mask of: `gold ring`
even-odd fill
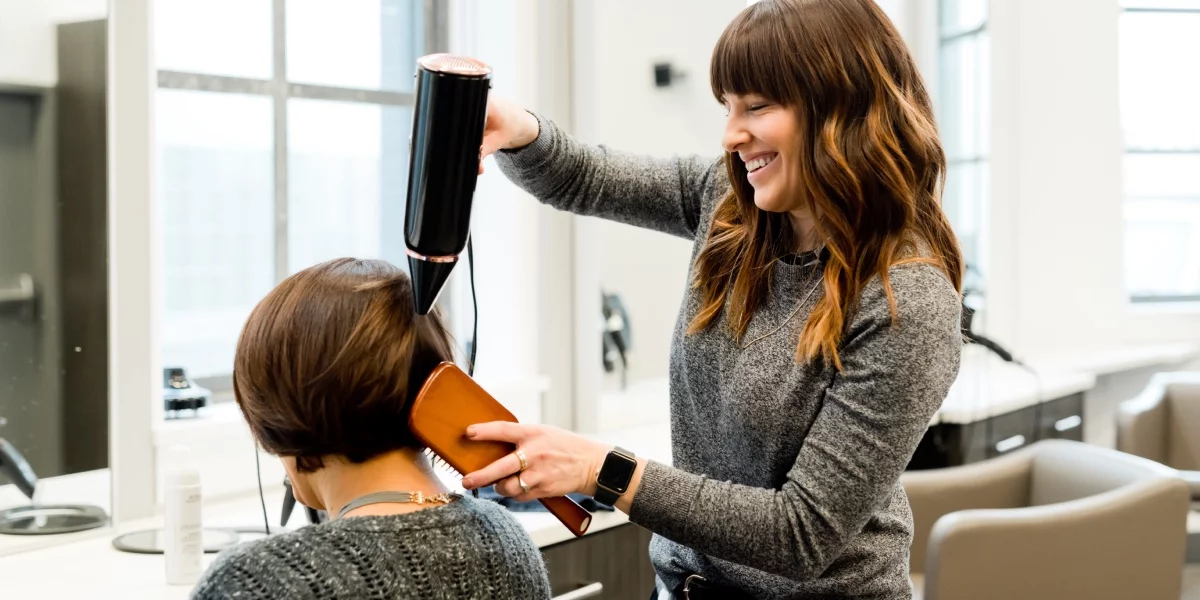
[[[518,482],[524,493],[528,494],[530,490],[530,486],[526,484],[520,476],[518,476]]]
[[[528,465],[527,458],[525,454],[522,450],[518,449],[514,452],[520,463],[520,471],[528,470]]]

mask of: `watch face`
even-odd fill
[[[602,486],[621,493],[625,492],[636,468],[636,461],[616,454],[610,453],[606,458],[599,475],[598,482]]]

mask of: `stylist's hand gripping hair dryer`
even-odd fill
[[[448,54],[434,54],[419,58],[418,64],[405,223],[405,240],[417,314],[425,315],[431,310],[469,238],[472,203],[480,161],[480,147],[486,122],[491,70],[487,65],[472,58]]]

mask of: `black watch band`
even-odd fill
[[[607,456],[601,468],[597,474],[597,489],[594,498],[598,503],[608,506],[614,506],[620,496],[624,494],[628,489],[637,465],[636,459],[633,453],[616,446]]]

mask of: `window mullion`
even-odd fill
[[[277,283],[287,277],[289,268],[288,261],[289,248],[288,241],[288,144],[287,127],[288,91],[286,65],[286,0],[273,0],[273,70],[272,81],[274,150],[275,250],[275,275]]]

